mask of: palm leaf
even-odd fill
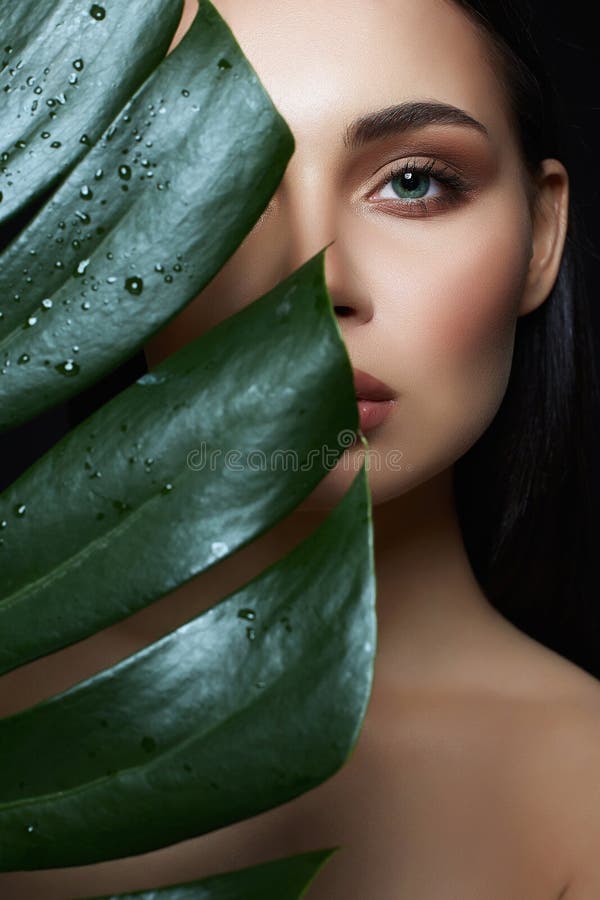
[[[364,466],[343,499],[317,531],[285,557],[212,608],[133,656],[61,694],[0,721],[0,869],[7,870],[72,865],[140,853],[235,822],[284,802],[320,783],[342,765],[357,740],[370,691],[375,640],[374,589],[370,503]],[[324,283],[322,252],[262,298],[182,349],[72,430],[1,495],[2,671],[69,644],[152,602],[266,531],[305,498],[347,446],[358,422],[350,366]],[[99,114],[76,147],[72,136],[90,122],[92,104],[82,82],[52,119],[69,144],[62,158],[34,149],[5,160],[6,193],[0,283],[5,300],[0,333],[2,428],[14,427],[82,390],[126,359],[206,285],[251,229],[280,180],[294,141],[224,22],[207,0],[202,0],[195,24],[175,52],[155,68],[176,25],[179,5],[154,2],[166,18],[130,50],[126,77],[117,89],[102,73],[121,70],[119,37],[108,38],[77,72],[96,72]],[[13,99],[40,81],[33,66],[52,79],[71,75],[64,48],[76,49],[72,31],[62,30],[68,4],[44,4],[23,2],[18,13],[0,9],[10,83],[2,96],[17,150],[41,137],[42,121],[21,123],[24,107]],[[258,897],[266,866],[140,896]],[[260,897],[298,897],[321,852],[310,861],[301,856],[273,862],[287,893],[262,891]],[[115,2],[80,23],[82,41],[89,27],[119,29],[142,4]],[[258,449],[268,461],[280,450],[293,453],[293,469],[225,464],[228,449],[243,461]],[[198,468],[198,443],[220,453],[215,466]],[[273,414],[265,422],[265,397]]]
[[[82,390],[127,358],[207,284],[239,245],[264,208],[280,180],[293,148],[292,134],[271,103],[229,29],[209,2],[203,2],[192,26],[181,43],[148,78],[48,201],[0,256],[0,296],[5,297],[0,322],[0,429],[10,428]],[[119,72],[121,47],[108,44],[102,60],[105,68]],[[147,0],[130,3],[119,3],[105,21],[114,20],[130,6],[143,7]],[[154,37],[162,47],[165,38],[159,34]],[[85,104],[81,115],[87,122],[88,108]],[[0,32],[8,33],[0,15]],[[128,14],[118,26],[127,27]]]
[[[142,852],[219,828],[282,803],[317,785],[341,766],[354,744],[371,687],[367,668],[374,642],[368,495],[364,468],[340,503],[317,530],[290,553],[233,594],[165,637],[120,663],[65,692],[0,722],[0,791],[1,869],[20,869],[75,865]],[[45,760],[40,764],[39,749],[43,744]]]

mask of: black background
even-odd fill
[[[598,162],[600,146],[600,43],[594,21],[597,15],[596,4],[579,2],[556,2],[544,3],[538,0],[533,6],[537,12],[535,23],[541,36],[540,44],[546,64],[562,99],[567,155],[563,161],[569,170],[573,202],[581,209],[585,226],[582,238],[588,285],[594,316],[596,346],[600,354],[600,312],[598,300],[600,284],[600,256],[598,219],[600,214],[600,166]]]

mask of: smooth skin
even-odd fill
[[[507,104],[484,37],[450,0],[218,0],[218,7],[295,136],[296,148],[281,185],[254,229],[212,283],[145,347],[150,366],[260,296],[333,240],[326,253],[326,279],[352,363],[391,385],[400,394],[392,414],[367,437],[381,464],[370,468],[377,584],[378,646],[373,690],[361,736],[347,764],[323,785],[274,810],[174,847],[126,860],[68,870],[0,875],[0,895],[9,900],[130,890],[197,877],[319,847],[341,846],[306,893],[309,900],[598,900],[600,872],[596,859],[600,836],[600,682],[516,629],[491,606],[474,577],[460,532],[452,490],[452,466],[489,426],[502,400],[510,373],[516,322],[546,301],[557,276],[566,235],[569,175],[559,160],[544,159],[534,183],[527,180]],[[5,678],[5,713],[25,706],[134,651],[247,581],[310,533],[342,497],[363,460],[363,449],[350,449],[299,509],[262,538],[127,622]],[[345,129],[359,116],[415,100],[455,106],[485,127],[439,124],[401,130],[352,149],[344,144]],[[413,173],[434,162],[425,194],[417,205],[391,177],[395,166],[405,163]],[[196,4],[187,0],[174,47],[195,16]],[[435,175],[459,178],[451,187]]]

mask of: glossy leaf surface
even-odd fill
[[[137,351],[143,343],[207,284],[237,248],[265,207],[282,176],[293,149],[291,132],[272,104],[225,22],[207,0],[203,0],[190,30],[126,106],[39,213],[0,256],[0,295],[3,301],[0,323],[0,430],[13,427],[88,386]],[[119,70],[119,58],[107,53],[104,65]]]
[[[0,4],[0,120],[2,124],[0,131],[0,226],[42,192],[48,191],[63,174],[87,152],[128,99],[164,57],[181,16],[182,0],[110,0],[105,4],[67,0],[37,0],[30,2],[8,0]]]
[[[170,356],[69,433],[0,495],[2,586],[0,600],[0,671],[5,671],[85,636],[145,606],[240,547],[278,521],[308,494],[354,439],[358,418],[350,366],[323,280],[322,252],[270,292]]]
[[[0,868],[21,869],[76,865],[142,852],[219,828],[282,803],[315,786],[339,768],[354,745],[370,693],[375,630],[373,566],[368,485],[364,464],[346,494],[317,530],[291,552],[239,590],[168,635],[110,669],[49,700],[0,722]]]

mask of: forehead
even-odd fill
[[[500,84],[492,68],[485,39],[465,13],[451,0],[212,0],[230,27],[281,113],[296,133],[322,128],[325,115],[330,128],[341,131],[345,122],[366,112],[408,100],[435,100],[458,106],[485,124],[492,134],[508,127],[503,113],[504,97]]]

